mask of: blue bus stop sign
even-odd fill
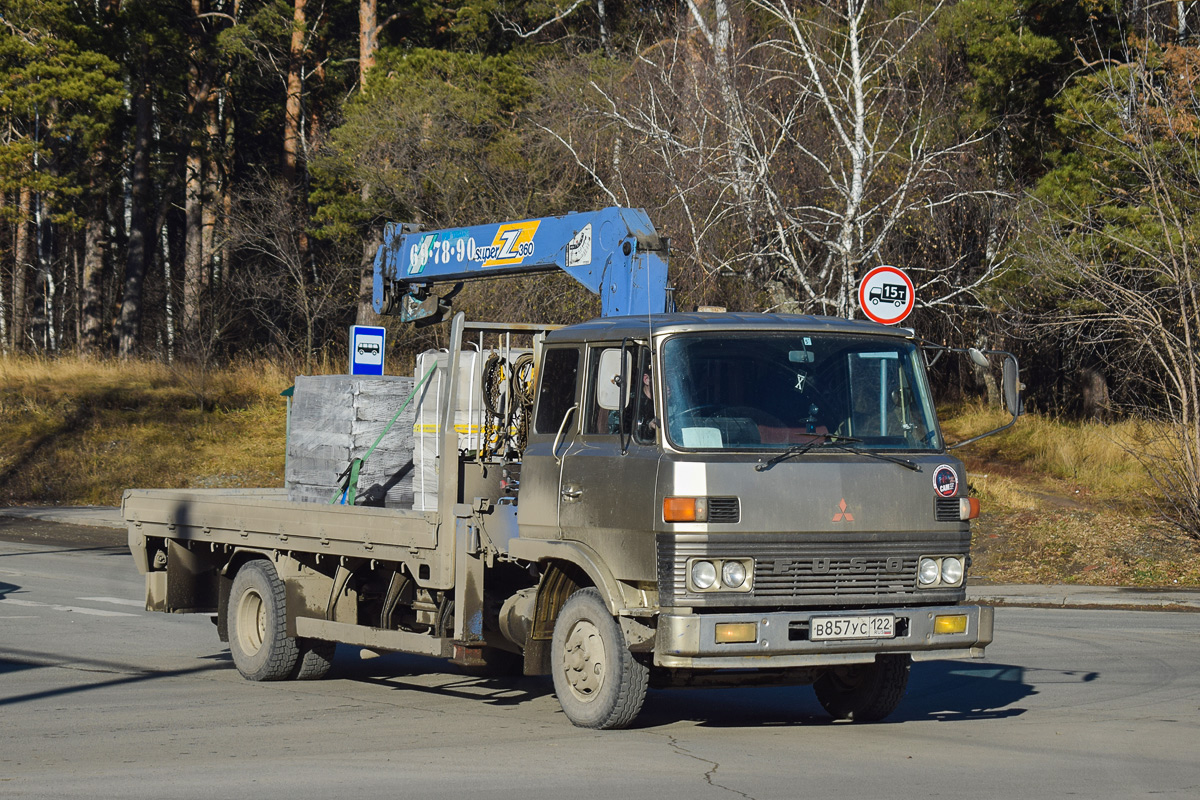
[[[383,375],[386,338],[386,329],[382,327],[362,326],[355,325],[350,328],[350,375]]]

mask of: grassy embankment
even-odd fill
[[[1143,421],[1123,421],[1110,424],[1059,421],[1029,414],[1008,431],[955,451],[968,466],[971,493],[981,498],[983,514],[973,527],[973,578],[999,582],[1068,583],[1157,587],[1200,587],[1200,542],[1190,540],[1160,518],[1155,508],[1161,493],[1131,451],[1155,447],[1155,432]],[[1002,413],[974,407],[945,410],[941,413],[947,439],[955,441],[1005,422]]]
[[[117,505],[126,487],[248,487],[282,485],[285,404],[279,393],[292,384],[292,376],[264,361],[212,373],[152,363],[0,358],[0,505]],[[985,515],[975,524],[974,578],[1008,582],[1064,582],[1140,586],[1200,587],[1200,547],[1157,519],[1152,510],[1155,486],[1125,447],[1144,444],[1150,431],[1131,421],[1108,425],[1060,422],[1029,415],[1010,431],[956,451],[968,464],[972,493],[981,497]],[[951,441],[1002,423],[1000,414],[972,407],[947,410],[942,417]]]

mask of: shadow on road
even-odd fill
[[[1038,691],[1027,679],[1025,668],[1011,665],[933,661],[914,664],[907,692],[899,707],[883,724],[925,720],[949,721],[1010,718],[1024,714],[1026,709],[1015,704]],[[797,725],[834,724],[816,700],[810,686],[732,689],[676,689],[651,692],[635,727],[655,727],[689,719],[705,727],[784,726]],[[1093,679],[1083,675],[1080,680]]]
[[[224,669],[221,665],[206,665],[185,669],[157,671],[142,671],[128,664],[80,659],[73,659],[69,662],[54,654],[7,649],[0,651],[0,675],[32,669],[49,668],[67,668],[95,673],[108,673],[117,675],[109,679],[9,696],[0,696],[0,707],[113,687]]]
[[[1019,702],[1039,692],[1024,667],[1002,664],[977,664],[937,661],[914,664],[905,698],[884,724],[926,720],[949,721],[1012,718],[1026,713]],[[833,724],[808,686],[789,687],[708,689],[667,689],[650,691],[643,710],[633,727],[652,728],[687,720],[708,727],[734,727]],[[496,706],[514,706],[553,694],[550,677],[509,676],[493,678],[480,678],[456,674],[446,662],[433,658],[401,654],[388,654],[365,660],[357,659],[357,648],[340,646],[329,678],[357,681],[396,691],[409,691],[438,696],[470,699]],[[1070,673],[1068,679],[1084,682],[1095,680],[1097,673]],[[438,678],[436,686],[404,679],[417,676]],[[1055,682],[1061,682],[1063,675],[1054,675]]]
[[[549,678],[516,675],[491,678],[471,676],[456,672],[454,667],[444,660],[408,654],[387,654],[365,660],[356,658],[357,647],[339,646],[329,679],[346,679],[401,691],[411,691],[440,696],[471,699],[493,706],[514,706],[551,694],[552,688]],[[436,676],[442,681],[435,685],[407,682],[404,677]]]

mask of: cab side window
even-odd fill
[[[592,349],[589,361],[587,400],[585,405],[584,430],[585,434],[616,435],[622,433],[648,443],[654,441],[654,413],[648,347],[628,344],[624,349],[617,346]]]
[[[554,434],[558,431],[564,416],[575,402],[577,378],[580,356],[578,348],[558,348],[545,351],[541,373],[537,410],[534,428],[536,434]]]
[[[584,434],[615,434],[618,430],[620,409],[628,392],[621,385],[628,372],[629,357],[622,358],[622,352],[618,347],[592,348],[589,361],[586,412],[584,418]]]

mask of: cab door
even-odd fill
[[[649,350],[644,344],[616,342],[590,345],[586,354],[586,371],[580,403],[579,434],[562,453],[558,519],[561,538],[582,543],[596,552],[619,579],[634,581],[654,581],[656,568],[653,530],[661,510],[655,493],[660,459],[653,392],[645,388],[650,365]]]
[[[577,344],[545,347],[538,373],[537,401],[526,448],[522,458],[518,510],[518,520],[522,538],[561,539],[559,523],[563,454],[577,443],[580,424],[579,399],[582,381],[583,347]]]

